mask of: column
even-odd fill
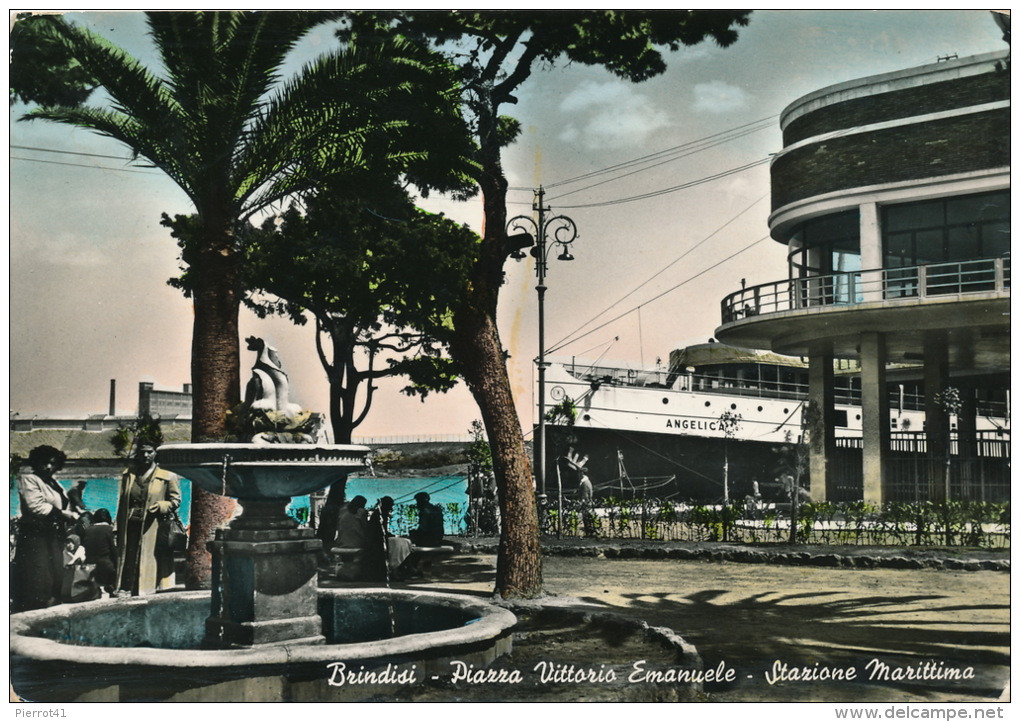
[[[835,489],[836,481],[832,461],[835,456],[835,400],[832,343],[821,343],[811,348],[809,358],[809,403],[805,413],[805,424],[810,440],[809,462],[811,486],[811,498],[814,503],[836,498]]]
[[[886,501],[886,469],[890,443],[890,422],[888,392],[886,381],[886,355],[884,334],[875,332],[861,333],[860,345],[863,448],[863,497],[866,502],[881,505]]]
[[[867,273],[866,271],[883,268],[884,262],[878,207],[876,203],[866,203],[859,206],[860,224],[861,280],[863,302],[881,301],[884,297],[881,271]]]
[[[978,478],[978,455],[976,386],[972,383],[958,384],[960,390],[961,408],[957,416],[957,460],[961,498],[980,501],[985,501],[983,486]]]
[[[949,435],[950,415],[936,399],[937,395],[949,386],[948,344],[945,333],[933,331],[925,334],[923,350],[924,358],[925,428],[929,470],[930,498],[937,501],[949,499],[947,465],[949,454]]]

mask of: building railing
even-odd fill
[[[930,297],[963,296],[970,294],[995,292],[1001,293],[1010,291],[1010,257],[1005,257],[850,272],[791,279],[749,287],[728,295],[721,303],[723,324],[760,315],[818,307],[839,307],[871,302],[908,300],[915,301]]]
[[[798,381],[785,381],[778,379],[756,378],[752,375],[742,376],[737,372],[716,371],[707,373],[656,370],[640,371],[635,369],[610,366],[595,366],[584,363],[571,362],[564,364],[564,368],[577,379],[588,382],[596,389],[605,386],[667,389],[684,392],[801,401],[809,398],[809,385],[806,379],[807,368],[800,368],[796,371],[804,377]],[[889,393],[890,408],[898,410],[923,410],[925,406],[924,395],[916,392],[893,389]],[[843,384],[835,387],[835,403],[839,405],[861,406],[861,391],[859,386]],[[981,401],[978,408],[979,414],[989,416],[1005,416],[1005,404]]]
[[[387,444],[437,443],[463,443],[467,444],[474,440],[470,434],[411,434],[409,435],[371,436],[360,437],[354,436],[351,443],[358,445],[376,446]]]
[[[951,457],[960,456],[1011,459],[1011,435],[1008,429],[1000,430],[979,430],[962,440],[958,431],[951,431],[949,439],[949,452]],[[895,431],[890,433],[889,451],[897,453],[924,455],[928,453],[927,436],[925,432],[915,432]],[[838,448],[863,449],[863,442],[860,437],[838,437],[835,442]]]

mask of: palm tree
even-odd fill
[[[226,412],[239,402],[238,312],[244,290],[237,227],[274,204],[307,191],[328,178],[366,168],[392,175],[401,172],[420,188],[454,189],[461,186],[451,163],[439,163],[422,148],[460,149],[463,143],[455,82],[442,63],[398,38],[363,47],[354,41],[320,57],[284,83],[280,67],[300,39],[314,26],[337,16],[305,12],[148,12],[149,33],[162,64],[157,74],[94,32],[51,16],[52,29],[75,61],[96,80],[109,99],[104,106],[46,106],[29,111],[22,119],[43,119],[85,128],[122,142],[140,160],[160,169],[184,190],[196,209],[199,225],[198,241],[184,251],[194,309],[192,379],[194,393],[193,442],[224,437]],[[208,578],[209,561],[204,546],[209,534],[228,515],[232,503],[197,490],[193,498],[191,543],[188,554],[188,587],[201,586]]]

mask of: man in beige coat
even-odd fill
[[[120,556],[118,564],[117,587],[121,592],[133,595],[146,594],[171,587],[175,584],[173,552],[159,543],[159,527],[169,521],[170,514],[180,507],[181,497],[179,478],[176,474],[160,469],[156,463],[156,445],[150,442],[138,442],[132,466],[123,473],[120,484],[117,514],[117,539]]]

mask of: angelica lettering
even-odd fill
[[[696,419],[684,418],[675,418],[673,419],[667,418],[666,424],[666,428],[686,430],[713,431],[718,431],[718,421],[705,421]]]

